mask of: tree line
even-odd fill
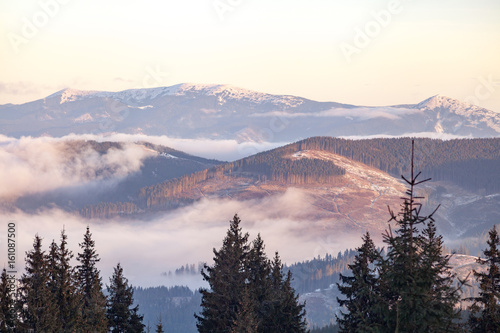
[[[290,270],[292,273],[294,278],[292,285],[299,294],[310,292],[319,289],[325,289],[339,282],[339,274],[344,273],[348,271],[348,265],[352,263],[356,254],[356,251],[352,249],[346,249],[343,253],[339,252],[336,257],[326,253],[323,258],[319,256],[311,260],[302,261],[285,267],[285,270]]]
[[[340,275],[340,281],[337,285],[342,295],[337,301],[344,311],[337,318],[340,332],[500,332],[500,241],[495,227],[489,232],[488,248],[483,252],[485,259],[478,258],[477,262],[488,267],[485,273],[474,271],[474,276],[479,284],[479,296],[467,298],[472,304],[469,309],[467,325],[462,321],[459,304],[462,299],[461,290],[466,281],[457,280],[449,265],[450,255],[443,254],[443,237],[437,234],[433,213],[426,216],[421,215],[422,206],[415,195],[414,187],[428,180],[418,181],[418,175],[413,174],[413,155],[409,179],[404,178],[409,187],[398,214],[390,210],[391,220],[395,226],[394,232],[390,227],[383,235],[383,240],[387,247],[387,252],[384,256],[375,246],[368,232],[362,237],[363,243],[358,249],[353,263],[349,265],[350,274]]]
[[[119,262],[116,266],[104,293],[102,279],[96,265],[101,260],[95,249],[95,242],[88,226],[83,241],[79,245],[81,250],[76,257],[78,265],[73,267],[69,264],[74,254],[68,249],[67,236],[63,228],[59,243],[52,241],[47,252],[42,247],[42,239],[36,234],[33,243],[33,248],[26,253],[25,270],[18,281],[17,288],[13,290],[7,271],[3,269],[0,280],[0,332],[32,332],[36,333],[49,332],[111,332],[115,333],[122,332],[132,333],[145,331],[138,305],[133,308],[133,291],[123,273],[123,269]]]
[[[342,181],[345,170],[328,161],[304,158],[297,160],[289,158],[296,152],[307,150],[319,150],[334,153],[376,168],[398,177],[409,170],[408,153],[410,151],[412,139],[408,138],[353,140],[330,137],[314,137],[235,161],[215,166],[204,170],[149,186],[141,188],[132,201],[127,203],[103,203],[88,206],[80,210],[80,214],[86,217],[110,217],[121,214],[130,214],[150,210],[161,210],[173,208],[193,200],[183,197],[183,193],[198,186],[203,182],[213,179],[226,179],[237,177],[249,177],[261,181],[276,181],[281,183],[300,185],[316,183],[334,184]],[[421,148],[419,162],[424,173],[436,181],[450,181],[468,190],[492,193],[500,190],[500,178],[493,171],[500,169],[500,138],[484,139],[470,139],[440,140],[423,138],[415,140]]]

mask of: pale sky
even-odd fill
[[[500,1],[496,0],[388,0],[165,0],[159,1],[103,0],[0,0],[0,104],[25,102],[41,98],[66,87],[78,89],[116,91],[134,88],[172,85],[184,82],[229,84],[249,89],[276,94],[291,94],[322,101],[332,101],[362,105],[386,105],[417,102],[436,94],[441,94],[500,112]]]

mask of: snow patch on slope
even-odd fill
[[[74,122],[77,123],[81,123],[92,122],[94,120],[92,116],[88,113],[85,113],[79,117],[74,119]]]
[[[379,193],[379,195],[388,194],[400,194],[404,189],[404,185],[399,180],[384,172],[364,164],[330,152],[311,150],[303,150],[293,154],[288,158],[297,159],[307,158],[312,159],[318,159],[332,162],[336,165],[346,170],[345,177],[359,184],[360,187],[373,190]]]

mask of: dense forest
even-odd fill
[[[186,287],[133,289],[129,284],[119,263],[115,268],[104,293],[100,273],[94,265],[100,260],[88,227],[76,258],[78,264],[75,268],[69,264],[74,254],[68,250],[66,233],[62,230],[59,244],[53,241],[48,250],[43,250],[41,237],[35,236],[32,249],[26,253],[26,266],[17,286],[4,268],[0,283],[0,330],[4,332],[27,331],[40,332],[75,331],[120,332],[142,332],[156,328],[156,332],[163,332],[164,323],[170,323],[169,331],[195,332],[194,324],[198,332],[307,332],[305,304],[300,302],[297,291],[305,293],[314,289],[330,288],[335,284],[340,294],[337,299],[341,312],[336,315],[337,323],[321,328],[313,328],[312,332],[354,332],[359,331],[394,332],[500,332],[500,236],[494,226],[486,236],[486,246],[477,262],[483,269],[479,271],[473,270],[469,281],[459,279],[452,271],[449,263],[451,257],[436,229],[433,213],[421,216],[423,198],[415,196],[415,187],[428,180],[418,181],[420,173],[414,174],[412,162],[409,177],[403,178],[409,187],[398,211],[388,210],[394,226],[383,233],[384,251],[376,248],[368,232],[363,235],[361,246],[354,250],[347,250],[335,256],[327,255],[292,265],[287,269],[281,262],[278,252],[271,260],[267,257],[263,240],[259,236],[251,242],[248,234],[243,232],[240,218],[235,215],[219,250],[213,249],[214,261],[212,265],[204,265],[200,273],[209,286],[194,293]],[[134,292],[140,296],[136,301],[146,308],[149,315],[147,325],[143,322],[144,316],[134,301]],[[195,266],[187,264],[179,270],[179,274],[195,271]],[[470,293],[463,287],[472,284],[478,288],[478,293]],[[468,246],[460,245],[460,252],[470,252]],[[152,328],[150,320],[155,320]]]
[[[249,177],[262,182],[269,181],[283,184],[300,185],[319,183],[330,184],[341,182],[345,171],[332,162],[318,159],[295,159],[289,158],[295,153],[306,150],[319,150],[334,153],[374,167],[397,177],[409,170],[408,154],[412,138],[352,140],[328,137],[314,137],[291,144],[236,161],[219,165],[197,172],[141,188],[131,202],[103,202],[96,205],[88,205],[80,210],[80,214],[86,217],[108,217],[119,215],[174,208],[184,204],[192,202],[191,198],[184,197],[183,193],[198,186],[205,181],[212,179],[224,180],[228,178]],[[416,153],[421,171],[435,181],[449,181],[466,189],[487,194],[500,190],[500,178],[495,171],[500,169],[500,138],[493,139],[459,139],[453,140],[415,139],[418,149]]]
[[[343,251],[344,253],[339,252],[336,257],[329,254],[326,254],[324,258],[319,257],[290,265],[291,266],[284,266],[291,271],[294,277],[292,284],[293,286],[300,294],[313,291],[319,289],[326,289],[339,282],[339,273],[345,273],[348,269],[348,265],[351,264],[357,252],[351,249]]]
[[[134,293],[135,304],[140,306],[141,313],[144,317],[143,323],[153,331],[155,326],[161,318],[165,332],[178,333],[193,333],[197,332],[194,313],[200,313],[201,295],[198,291],[193,291],[187,287],[183,286],[168,287],[160,286],[158,287],[143,288],[139,287],[133,289]]]
[[[500,169],[500,138],[482,139],[466,139],[442,140],[422,138],[414,140],[418,150],[415,152],[418,163],[419,171],[436,181],[443,180],[451,181],[465,188],[473,190],[483,189],[489,193],[500,190],[500,177],[491,172]],[[351,140],[327,137],[314,137],[283,147],[284,151],[321,150],[332,152],[377,168],[398,177],[408,171],[410,167],[408,158],[412,140],[411,138]]]
[[[63,228],[59,243],[52,241],[47,252],[42,246],[42,239],[36,234],[33,243],[33,248],[27,252],[24,272],[17,281],[14,272],[3,269],[0,281],[0,332],[117,332],[140,333],[144,332],[143,316],[139,312],[139,305],[133,306],[133,291],[126,278],[121,263],[117,264],[104,292],[100,272],[95,265],[101,260],[95,249],[95,243],[88,227],[79,248],[82,250],[76,255],[77,266],[72,267],[71,262],[74,255],[68,248],[67,236]]]

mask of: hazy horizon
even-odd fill
[[[289,94],[320,101],[330,101],[360,105],[389,105],[418,102],[433,95],[441,94],[500,112],[500,70],[497,64],[500,57],[500,20],[500,2],[492,0],[477,2],[461,1],[368,1],[302,2],[297,0],[266,2],[262,0],[249,1],[201,0],[138,3],[131,1],[84,2],[65,0],[31,0],[19,2],[1,2],[0,7],[0,35],[4,36],[0,42],[0,104],[13,103],[17,104],[39,99],[66,87],[84,90],[122,91],[126,89],[173,85],[184,82],[226,84],[273,94]]]

